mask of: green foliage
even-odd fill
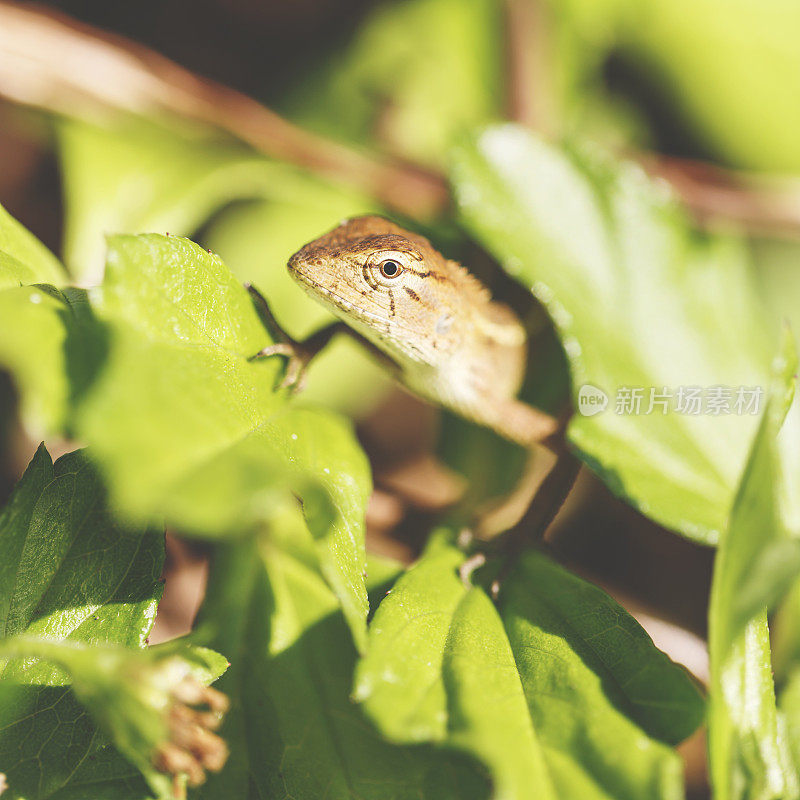
[[[513,124],[474,130],[502,115],[505,48],[501,7],[488,0],[412,0],[385,3],[367,16],[344,50],[331,48],[299,83],[286,81],[283,107],[300,122],[327,134],[441,167],[450,155],[457,212],[429,224],[433,239],[450,243],[456,256],[479,242],[517,282],[503,287],[522,308],[531,290],[555,323],[538,341],[529,394],[553,411],[567,376],[558,345],[566,352],[575,404],[585,383],[605,390],[612,405],[602,414],[572,418],[569,441],[605,484],[648,517],[700,543],[719,544],[709,615],[711,673],[707,705],[691,678],[656,647],[632,616],[601,590],[530,548],[509,565],[501,555],[465,583],[452,514],[439,532],[410,531],[426,548],[409,569],[365,554],[365,521],[371,469],[347,419],[374,408],[388,387],[386,375],[350,342],[333,344],[315,365],[302,403],[280,388],[282,359],[253,357],[273,341],[242,283],[256,282],[293,334],[307,335],[330,317],[293,285],[282,266],[292,251],[348,215],[381,211],[379,203],[295,166],[266,158],[201,127],[139,118],[54,121],[63,172],[66,270],[30,233],[0,208],[0,361],[17,390],[28,436],[67,439],[87,446],[55,461],[40,447],[0,516],[0,766],[11,798],[69,800],[172,798],[186,787],[153,768],[153,755],[173,733],[166,715],[183,680],[218,681],[233,705],[222,729],[231,757],[192,797],[397,800],[682,799],[684,793],[678,745],[706,719],[714,800],[789,800],[800,795],[800,402],[788,409],[795,361],[790,332],[770,372],[782,315],[798,326],[797,244],[761,242],[751,252],[735,234],[699,234],[664,188],[583,141],[551,145]],[[537,19],[558,43],[543,59],[553,81],[533,87],[559,100],[565,128],[628,144],[648,139],[641,110],[611,101],[600,79],[603,62],[615,50],[655,68],[647,79],[664,87],[695,125],[692,135],[738,165],[772,168],[797,167],[796,13],[771,0],[758,9],[700,3],[564,0]],[[197,631],[215,651],[178,642],[146,647],[159,599],[164,526],[210,541],[211,573]],[[614,393],[622,387],[766,386],[773,381],[769,407],[759,415],[616,414]],[[470,476],[473,505],[510,486],[525,454],[450,417],[440,447],[452,467]],[[774,624],[774,658],[766,614],[786,595]],[[485,588],[499,571],[504,574],[496,598]],[[744,30],[751,55],[740,57]]]
[[[778,725],[784,727],[789,756],[793,765],[800,765],[800,672],[795,670],[780,696],[779,710],[780,714]]]
[[[226,262],[242,282],[251,281],[270,297],[283,318],[300,325],[295,335],[306,335],[332,317],[297,289],[284,267],[288,254],[337,220],[359,213],[379,210],[373,200],[331,185],[289,165],[259,157],[211,138],[141,120],[128,119],[102,127],[72,120],[60,121],[57,130],[65,187],[66,208],[64,257],[76,278],[84,285],[100,282],[107,254],[103,234],[110,232],[156,232],[189,235],[222,208],[221,216],[206,232],[206,246],[225,254]],[[350,340],[339,340],[312,365],[306,397],[347,412],[369,410],[386,391],[387,378]],[[350,365],[352,379],[345,383],[336,379],[343,360]],[[251,200],[248,204],[225,209],[234,200]]]
[[[303,125],[339,138],[372,143],[424,163],[443,164],[455,137],[471,127],[496,118],[502,111],[505,100],[501,83],[502,51],[498,41],[503,24],[501,9],[492,0],[409,0],[378,5],[361,26],[345,51],[325,57],[284,102],[285,110]],[[347,114],[330,114],[331,108],[347,108]]]
[[[800,573],[800,530],[792,530],[783,503],[783,484],[778,443],[780,429],[793,394],[792,376],[798,366],[792,340],[788,336],[773,391],[752,449],[731,516],[730,527],[722,539],[716,561],[709,613],[709,644],[711,671],[709,718],[709,745],[710,773],[717,798],[799,798],[798,761],[792,765],[786,735],[777,713],[772,674],[767,610]]]
[[[551,68],[558,79],[558,88],[565,118],[577,129],[589,120],[594,132],[605,133],[602,123],[616,111],[615,101],[603,87],[603,65],[611,55],[622,56],[640,92],[647,95],[651,113],[657,104],[661,123],[668,119],[681,138],[698,142],[704,150],[735,166],[761,171],[796,172],[800,166],[797,144],[800,116],[796,100],[800,85],[800,56],[795,44],[800,22],[800,8],[784,0],[770,0],[757,4],[736,1],[721,7],[717,0],[653,0],[644,3],[634,0],[549,0],[549,21],[559,46]],[[652,139],[642,124],[636,125],[638,135]],[[619,130],[621,119],[613,119],[614,126]]]
[[[0,641],[1,686],[0,701],[0,761],[10,783],[9,797],[41,798],[55,796],[77,784],[99,782],[96,795],[87,787],[85,797],[101,797],[108,785],[135,784],[143,788],[137,772],[115,753],[70,689],[66,675],[53,664],[63,665],[60,657],[43,661],[8,661],[17,636],[41,637],[40,647],[75,657],[75,675],[96,662],[95,647],[142,648],[152,626],[161,590],[159,579],[163,560],[163,538],[155,529],[122,529],[112,518],[104,500],[102,485],[95,471],[82,455],[73,452],[53,463],[44,447],[40,447],[0,518],[0,619],[3,637]],[[61,752],[59,758],[42,759],[39,755],[45,745]],[[33,638],[28,655],[53,655],[39,651]],[[75,649],[80,645],[93,645],[89,650]]]
[[[574,416],[568,434],[580,453],[614,490],[655,520],[701,542],[714,543],[723,529],[758,417],[743,415],[699,415],[647,413],[648,395],[644,397],[641,413],[615,413],[615,393],[622,387],[653,387],[656,392],[694,386],[766,386],[771,352],[742,247],[732,239],[694,235],[677,205],[630,164],[613,164],[599,154],[582,148],[558,151],[518,128],[507,126],[488,129],[457,153],[453,175],[463,220],[513,275],[543,301],[557,327],[570,362],[574,403],[578,404],[580,387],[588,383],[609,395],[610,408],[593,416]]]
[[[80,296],[76,293],[66,295],[46,284],[0,289],[0,317],[4,321],[0,333],[0,361],[12,373],[21,397],[22,415],[28,429],[37,437],[67,428],[71,401],[77,387],[75,377],[71,370],[67,350],[67,341],[74,341],[83,324],[71,299],[77,301]]]
[[[0,356],[14,372],[34,429],[75,434],[91,445],[93,456],[103,465],[114,505],[135,520],[162,519],[208,536],[244,532],[268,518],[278,493],[295,492],[302,498],[310,527],[317,539],[321,567],[341,599],[358,642],[363,642],[367,605],[363,580],[364,548],[364,509],[370,488],[369,468],[346,423],[327,411],[290,405],[285,391],[277,390],[279,359],[252,359],[270,340],[248,294],[217,257],[190,242],[173,237],[146,235],[111,239],[105,282],[90,298],[74,289],[66,293],[28,287],[5,290],[0,297],[13,324],[0,330]]]
[[[356,655],[335,597],[322,581],[314,565],[313,545],[295,510],[289,509],[276,519],[272,537],[245,547],[224,546],[215,561],[202,618],[220,623],[220,640],[215,644],[239,655],[221,684],[234,703],[223,731],[234,753],[222,774],[212,777],[199,794],[205,799],[245,796],[248,786],[255,786],[260,796],[348,799],[355,796],[370,800],[453,800],[486,798],[485,780],[468,762],[422,748],[407,749],[386,744],[348,698]],[[386,586],[397,574],[397,566],[372,560],[368,566],[371,587]]]
[[[524,798],[534,786],[539,797],[682,797],[681,768],[672,746],[693,733],[704,715],[700,695],[685,674],[656,649],[637,623],[605,594],[536,553],[527,553],[504,580],[495,604],[480,586],[466,587],[456,573],[465,557],[440,534],[380,604],[367,636],[363,518],[370,485],[368,465],[347,424],[327,410],[300,406],[280,388],[281,359],[252,359],[271,340],[246,290],[217,256],[175,235],[140,234],[110,237],[102,286],[87,290],[16,284],[1,291],[0,356],[16,380],[29,429],[80,437],[92,457],[67,456],[54,466],[38,455],[3,517],[26,535],[28,560],[10,556],[0,577],[9,620],[5,654],[39,657],[33,668],[11,660],[6,670],[17,670],[7,748],[16,753],[20,709],[38,723],[54,692],[86,730],[75,739],[77,770],[34,768],[22,758],[8,776],[45,797],[96,796],[107,789],[145,797],[141,774],[158,794],[168,796],[172,784],[149,766],[153,747],[166,735],[144,676],[168,662],[168,654],[130,655],[148,634],[154,599],[122,602],[112,630],[94,633],[88,621],[76,627],[82,647],[53,646],[54,623],[34,588],[56,591],[52,618],[70,617],[75,606],[37,561],[69,552],[80,505],[64,503],[62,480],[85,474],[127,526],[166,521],[196,535],[227,539],[219,548],[203,616],[219,650],[233,655],[234,667],[221,683],[234,702],[224,733],[233,752],[228,766],[199,792],[204,797],[229,796],[254,783],[265,794],[345,797],[486,797],[480,764],[488,770],[495,797]],[[510,269],[545,301],[559,328],[576,385],[584,379],[600,386],[690,383],[699,379],[753,384],[767,373],[746,266],[731,241],[693,239],[677,209],[633,173],[582,151],[558,152],[511,128],[493,130],[458,154],[456,184],[465,218]],[[731,454],[748,446],[746,418],[718,429],[718,420],[700,417],[694,430],[673,416],[589,416],[572,422],[571,437],[606,479],[652,516],[703,539],[726,529],[712,606],[712,704],[709,718],[714,785],[737,789],[744,773],[756,784],[792,792],[786,741],[772,686],[763,610],[792,583],[800,558],[782,501],[792,494],[786,444],[772,443],[787,400],[764,417],[729,530],[726,516],[740,470]],[[117,570],[128,581],[136,577],[123,553],[137,538],[120,530],[102,505],[109,567],[92,571],[99,591]],[[698,288],[723,292],[738,313],[738,327],[721,332]],[[689,376],[662,368],[665,358],[687,341],[700,341]],[[398,570],[371,563],[370,585],[392,586]],[[30,523],[34,500],[41,520],[57,520],[61,538]],[[72,568],[60,580],[92,594],[92,585]],[[753,709],[730,697],[752,685],[759,687]],[[30,599],[16,597],[18,576],[29,575]],[[794,368],[790,349],[785,350],[781,386]],[[620,761],[610,739],[635,755]],[[22,277],[39,280],[34,263]],[[657,453],[643,468],[641,452]],[[791,684],[782,707],[792,709]]]
[[[0,205],[0,289],[39,282],[50,283],[59,285],[65,282],[66,275],[58,260],[28,231]]]
[[[503,583],[496,607],[480,587],[466,587],[456,574],[464,554],[435,538],[427,553],[399,581],[379,607],[370,629],[369,648],[356,673],[355,695],[373,721],[391,740],[403,742],[435,741],[471,753],[489,765],[498,798],[525,798],[533,786],[540,797],[681,797],[681,770],[675,754],[657,740],[675,743],[688,736],[701,720],[703,708],[700,696],[685,673],[659,652],[635,621],[607,595],[560,568],[544,556],[529,553]],[[610,738],[631,755],[619,762],[605,745]]]

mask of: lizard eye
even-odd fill
[[[381,274],[384,278],[391,279],[398,277],[403,272],[403,267],[396,261],[392,259],[386,259],[380,263],[379,267]]]

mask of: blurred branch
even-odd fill
[[[540,0],[504,0],[507,85],[507,112],[510,119],[524,124],[545,135],[555,135],[557,131],[554,93],[551,83],[550,49],[552,42],[545,4]]]
[[[796,178],[765,178],[723,169],[703,162],[662,156],[655,153],[639,153],[633,155],[650,175],[667,181],[702,224],[722,220],[736,223],[752,233],[800,237],[800,180]]]
[[[245,95],[195,75],[148,48],[71,20],[53,10],[0,2],[0,94],[19,103],[82,118],[114,110],[142,115],[178,115],[214,126],[243,141],[268,156],[293,163],[363,191],[379,199],[386,207],[413,217],[430,217],[445,210],[449,201],[445,179],[418,166],[365,153],[304,131]]]
[[[725,170],[702,162],[662,156],[656,153],[637,153],[627,155],[640,163],[651,176],[665,179],[702,224],[722,220],[734,222],[751,232],[800,237],[800,181],[791,179],[778,186],[776,181],[759,183],[757,177]],[[547,5],[543,0],[504,0],[505,36],[507,59],[507,110],[509,118],[530,127],[543,136],[552,137],[558,135],[558,123],[549,56],[553,40]]]
[[[446,210],[450,199],[444,176],[403,160],[363,152],[303,130],[242,93],[199,77],[144,46],[71,20],[52,10],[0,1],[0,95],[19,103],[75,117],[94,118],[112,111],[154,116],[175,115],[219,128],[268,156],[287,161],[370,194],[392,211],[418,218],[429,218]],[[666,179],[700,220],[729,219],[752,231],[800,236],[800,182],[778,188],[749,176],[694,162],[650,154],[633,155],[651,174]],[[527,0],[506,0],[509,60],[510,103],[512,116],[547,134],[552,112],[546,90],[547,31],[544,4]]]

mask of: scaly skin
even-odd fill
[[[514,398],[524,376],[527,333],[510,308],[493,301],[486,287],[461,266],[443,257],[427,240],[377,215],[349,219],[328,233],[305,245],[287,262],[291,275],[311,294],[390,361],[399,380],[415,393],[526,446],[547,440],[559,430],[555,419]],[[318,343],[327,342],[331,333],[318,334]],[[313,354],[306,348],[305,359]]]

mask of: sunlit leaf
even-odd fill
[[[220,684],[235,702],[223,731],[234,750],[228,766],[220,775],[212,777],[198,794],[206,799],[244,796],[251,785],[262,795],[310,800],[325,796],[333,800],[348,800],[355,796],[369,800],[468,800],[487,797],[485,781],[469,762],[419,747],[413,749],[390,745],[371,727],[348,697],[356,656],[335,598],[313,569],[313,548],[297,519],[292,514],[282,516],[274,532],[259,548],[238,544],[219,552],[212,574],[202,620],[220,625],[218,647],[225,645],[240,654]],[[374,585],[388,579],[394,571],[370,566],[370,580]]]
[[[9,214],[4,208],[0,205],[0,289],[40,282],[60,285],[66,282],[66,273],[59,262],[42,243]]]
[[[558,150],[518,127],[491,127],[458,152],[453,175],[462,215],[467,225],[517,279],[534,292],[550,311],[570,361],[575,406],[587,413],[592,410],[585,400],[581,407],[581,390],[607,399],[606,409],[593,415],[575,414],[568,435],[583,457],[614,491],[657,521],[701,542],[714,543],[723,527],[758,420],[766,390],[771,351],[743,249],[735,240],[694,235],[676,204],[631,164],[617,164],[585,148]],[[702,389],[699,413],[693,413],[686,399],[692,386]],[[716,389],[723,393],[720,413],[714,414],[708,400]],[[633,399],[633,389],[642,393],[638,406]],[[684,397],[683,414],[678,409],[679,395]],[[665,395],[668,412],[658,398]]]
[[[710,772],[716,798],[797,798],[800,793],[796,770],[790,766],[787,742],[777,712],[772,674],[767,609],[800,573],[800,530],[792,530],[785,515],[782,466],[777,439],[791,398],[792,376],[797,364],[791,340],[787,335],[775,383],[732,510],[730,526],[720,544],[716,558],[709,611],[710,701],[708,720]]]
[[[276,499],[290,492],[301,497],[310,527],[318,543],[320,566],[342,601],[358,642],[363,643],[367,605],[363,581],[365,507],[371,484],[368,464],[346,421],[323,409],[302,408],[290,403],[286,391],[277,388],[282,358],[252,359],[271,340],[248,293],[218,258],[187,240],[159,235],[116,237],[110,243],[108,270],[103,288],[93,290],[91,308],[83,291],[20,287],[0,292],[0,306],[13,324],[0,330],[0,361],[11,367],[31,429],[75,435],[88,444],[107,481],[113,507],[127,518],[142,521],[160,519],[204,535],[233,535],[248,532],[268,518]]]
[[[688,736],[700,722],[703,704],[687,675],[656,649],[637,623],[605,594],[537,554],[529,554],[503,583],[496,610],[481,589],[465,587],[455,570],[464,558],[457,550],[435,543],[424,557],[400,579],[378,609],[370,628],[369,648],[359,664],[354,693],[376,725],[393,740],[403,742],[431,741],[462,749],[485,762],[493,775],[498,798],[526,798],[532,790],[540,797],[567,798],[681,797],[680,767],[674,754],[656,739],[674,743]],[[622,764],[607,746],[609,739],[631,755]]]
[[[80,453],[70,453],[53,464],[45,448],[41,446],[0,517],[0,640],[19,634],[38,635],[57,647],[62,642],[142,648],[152,626],[161,590],[159,579],[163,560],[163,535],[151,529],[122,529],[112,518],[104,501],[104,491],[95,470]],[[131,797],[146,797],[144,784],[136,771],[115,753],[66,685],[64,674],[49,662],[1,662],[3,694],[0,704],[0,760],[9,782],[8,797],[30,799],[69,795],[75,775],[105,780],[115,788],[128,789]],[[90,786],[82,789],[87,800],[103,796]],[[42,759],[41,752],[58,753],[58,757]]]
[[[246,532],[269,517],[277,496],[292,491],[301,496],[310,528],[318,541],[321,568],[340,598],[359,643],[363,638],[367,604],[363,581],[365,504],[371,487],[369,468],[347,422],[327,411],[289,405],[286,391],[276,389],[281,358],[251,360],[270,340],[251,299],[220,259],[187,240],[157,235],[114,237],[110,242],[106,280],[96,301],[110,332],[106,365],[79,409],[78,428],[106,472],[113,499],[125,514],[136,518],[165,517],[173,524],[205,535],[229,535]]]
[[[34,436],[39,437],[65,428],[68,423],[68,411],[72,387],[68,370],[65,346],[72,327],[73,316],[67,298],[57,291],[38,286],[19,286],[0,291],[0,361],[11,373],[22,400],[21,411],[27,426]]]

